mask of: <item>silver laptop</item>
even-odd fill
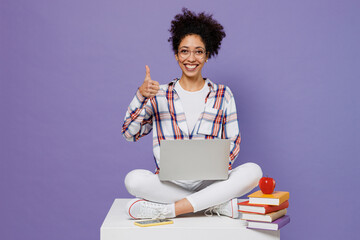
[[[223,180],[228,178],[228,173],[230,146],[230,139],[210,139],[208,140],[165,140],[161,141],[160,154],[160,168],[159,177],[161,181],[168,180]]]

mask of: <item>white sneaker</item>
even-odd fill
[[[127,211],[128,216],[129,216],[134,219],[144,219],[148,218],[152,219],[159,218],[171,218],[175,217],[174,209],[172,208],[171,204],[165,204],[157,203],[149,201],[142,199],[135,198],[127,203],[126,211]]]
[[[219,216],[222,215],[227,216],[233,218],[239,218],[238,206],[237,202],[238,204],[237,198],[235,198],[231,200],[221,204],[209,208],[205,211],[205,215],[210,216],[212,216],[214,212],[215,213]]]

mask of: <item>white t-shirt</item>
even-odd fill
[[[182,104],[186,119],[190,135],[193,130],[197,121],[204,110],[205,106],[205,99],[209,91],[208,81],[206,79],[204,85],[201,90],[194,92],[187,91],[182,88],[179,81],[175,86],[175,90],[179,96],[180,100]],[[202,180],[178,180],[172,181],[176,184],[188,189],[195,189],[201,185]]]
[[[175,86],[175,90],[179,96],[182,104],[186,119],[189,131],[189,135],[192,132],[197,121],[204,110],[205,104],[205,99],[208,93],[209,93],[209,89],[206,79],[204,85],[201,90],[193,92],[187,91],[182,88],[179,81]]]

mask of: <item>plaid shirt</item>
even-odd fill
[[[174,89],[179,79],[176,79],[168,84],[160,85],[160,88],[156,96],[151,98],[146,98],[141,95],[139,89],[136,93],[128,108],[124,121],[122,132],[127,141],[136,141],[140,138],[148,134],[154,129],[153,134],[153,150],[157,172],[159,171],[160,155],[160,144],[162,140],[193,139],[211,139],[218,138],[231,140],[231,147],[229,159],[229,170],[239,152],[241,139],[239,131],[235,102],[233,95],[230,89],[224,85],[216,84],[207,79],[206,82],[209,87],[209,93],[206,98],[204,111],[200,116],[192,132],[189,132],[180,98]]]

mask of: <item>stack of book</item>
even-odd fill
[[[289,192],[280,191],[276,191],[271,194],[263,194],[260,190],[249,195],[249,200],[244,202],[238,202],[239,210],[242,214],[241,219],[246,220],[248,224],[247,228],[257,229],[272,230],[278,230],[290,222],[290,218],[289,215],[286,215],[289,204],[288,200],[289,198]]]

